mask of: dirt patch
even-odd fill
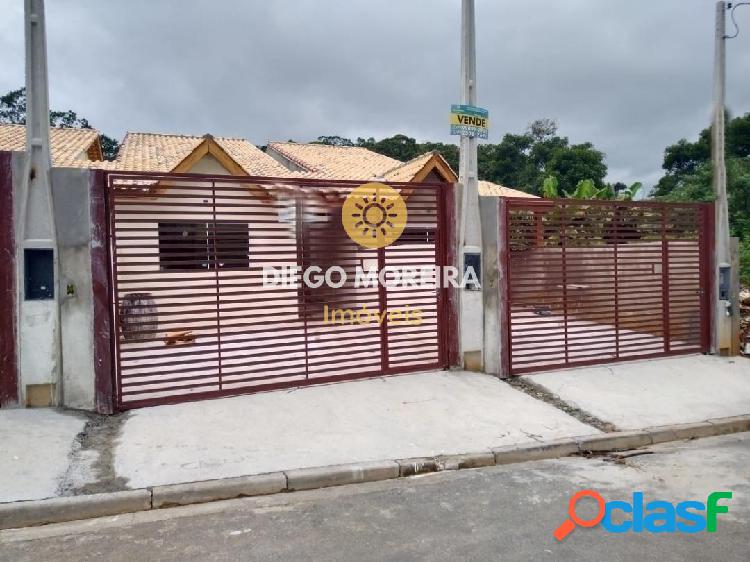
[[[582,422],[606,433],[618,431],[617,427],[613,424],[600,419],[586,411],[567,403],[558,396],[540,385],[520,377],[511,377],[503,381],[511,386],[537,399],[550,404],[569,415]]]
[[[77,435],[71,455],[69,467],[58,488],[59,495],[64,496],[91,494],[127,490],[127,479],[116,476],[114,466],[114,451],[121,433],[122,426],[127,418],[128,413],[107,416],[89,412],[67,412],[71,415],[86,417],[87,422],[82,431]]]

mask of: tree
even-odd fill
[[[0,98],[0,123],[17,124],[24,125],[26,121],[26,98],[25,87],[10,91]],[[50,126],[64,128],[77,128],[88,129],[92,128],[88,121],[79,117],[73,110],[61,111],[51,110],[50,115]],[[113,160],[116,156],[119,144],[116,140],[100,133],[100,142],[105,160]]]
[[[531,136],[534,141],[539,143],[554,137],[556,134],[559,126],[555,120],[547,118],[543,118],[533,121],[527,128],[526,135]]]
[[[479,147],[479,177],[485,179],[534,194],[542,194],[544,179],[551,175],[557,178],[560,190],[573,192],[581,181],[590,179],[598,189],[603,189],[607,168],[604,162],[605,155],[590,143],[571,145],[568,138],[559,136],[556,121],[549,119],[541,119],[531,122],[523,134],[506,134],[498,144],[486,144]]]
[[[368,139],[359,138],[357,141],[357,146],[361,146],[390,157],[404,162],[414,158],[423,152],[420,148],[415,139],[403,134],[398,134],[391,137],[385,138],[379,141],[375,141],[372,137]]]
[[[0,97],[0,123],[19,124],[25,124],[26,102],[25,87],[19,89],[10,91],[6,94]]]
[[[373,151],[401,161],[408,161],[426,152],[435,151],[439,152],[453,170],[458,170],[459,162],[459,149],[457,145],[437,142],[430,142],[418,143],[415,139],[402,134],[399,134],[376,141],[373,137],[365,138],[360,137],[356,140],[355,146],[363,147]]]
[[[548,159],[545,163],[544,171],[552,174],[559,178],[561,186],[569,188],[576,185],[583,180],[591,180],[596,188],[601,189],[604,185],[604,179],[607,173],[607,168],[604,162],[604,154],[594,148],[591,143],[578,144],[580,145],[554,147],[550,152]]]
[[[311,144],[318,144],[336,146],[355,146],[351,139],[345,138],[338,136],[320,136]]]
[[[711,129],[707,128],[700,132],[697,141],[693,142],[683,139],[665,149],[663,167],[665,174],[656,185],[652,195],[658,199],[670,201],[714,201],[714,195],[712,185],[713,173],[710,150]],[[732,235],[739,237],[742,245],[741,269],[744,283],[750,283],[750,266],[748,246],[750,246],[750,113],[726,121],[726,144],[727,190],[730,230]]]
[[[607,172],[604,153],[598,150],[589,142],[571,145],[568,138],[559,136],[557,123],[551,119],[539,119],[529,124],[522,134],[507,133],[497,144],[485,143],[478,146],[478,172],[479,178],[531,193],[542,194],[544,179],[551,175],[557,179],[561,191],[575,192],[581,181],[591,180],[598,191],[607,187],[604,182]],[[403,133],[379,140],[359,137],[353,144],[402,161],[408,161],[428,151],[438,151],[454,170],[459,170],[459,149],[457,145],[434,142],[419,142]],[[345,146],[350,140],[338,136],[318,137],[318,143]],[[611,191],[614,199],[616,191]],[[624,183],[619,189],[625,189]],[[607,188],[608,193],[614,188]]]

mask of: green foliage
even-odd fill
[[[335,146],[352,146],[354,145],[351,139],[345,138],[338,136],[320,136],[311,144],[319,144]]]
[[[663,167],[665,174],[659,181],[652,194],[660,199],[670,201],[712,201],[714,197],[712,185],[713,173],[710,157],[711,129],[704,129],[695,143],[683,139],[666,149]],[[747,247],[750,243],[750,113],[726,121],[726,147],[727,189],[730,227],[731,235],[739,237],[741,241],[741,271],[746,283],[750,272],[750,251]]]
[[[559,193],[558,189],[559,185],[559,182],[555,176],[549,176],[544,179],[543,183],[542,192],[542,197],[550,199],[554,199],[559,197]]]
[[[25,88],[19,88],[0,97],[0,123],[17,124],[26,124],[26,97]],[[51,110],[50,115],[50,126],[65,128],[83,128],[88,129],[92,127],[85,118],[80,118],[73,110],[61,111]],[[119,144],[116,140],[105,135],[100,135],[100,142],[105,160],[113,160],[116,156]]]
[[[625,186],[624,189],[616,189],[613,185],[613,192],[614,198],[626,201],[630,201],[634,200],[637,195],[641,190],[644,185],[640,182],[635,182],[629,186]]]
[[[642,187],[641,183],[637,182],[628,187],[621,183],[616,189],[615,185],[606,184],[601,188],[597,188],[593,180],[588,179],[577,182],[574,192],[563,191],[566,198],[579,199],[617,200],[629,201],[633,200]],[[559,182],[557,177],[550,175],[544,179],[542,187],[542,197],[552,199],[559,197]]]
[[[506,134],[498,144],[480,144],[478,148],[478,172],[480,178],[534,194],[542,194],[544,179],[553,175],[559,183],[559,189],[574,191],[581,180],[591,179],[598,190],[603,188],[607,170],[603,153],[595,149],[591,142],[571,146],[568,139],[557,134],[557,124],[551,119],[541,119],[531,123],[523,134]],[[403,161],[409,160],[428,151],[438,151],[453,169],[457,171],[459,164],[459,149],[457,145],[431,142],[418,143],[413,138],[400,134],[377,141],[373,138],[358,138],[354,144]],[[330,137],[320,137],[320,142]]]
[[[119,142],[115,139],[104,134],[100,134],[100,142],[104,159],[110,161],[114,160],[116,158],[119,147]]]
[[[371,137],[367,139],[358,138],[355,145],[364,147],[379,153],[405,162],[414,158],[422,153],[418,144],[415,139],[402,134],[398,134],[378,141]]]
[[[415,139],[402,134],[398,134],[378,141],[373,138],[358,138],[354,146],[359,146],[401,161],[408,161],[426,152],[435,151],[440,153],[454,171],[458,172],[459,160],[459,149],[458,145],[433,142],[418,143]]]
[[[89,123],[86,119],[78,117],[76,113],[71,110],[66,111],[50,111],[50,125],[53,127],[90,129],[91,127]]]
[[[548,118],[532,122],[523,134],[506,134],[498,144],[484,144],[479,147],[479,177],[488,180],[538,195],[542,194],[544,180],[551,175],[558,179],[560,191],[574,192],[581,180],[592,180],[596,188],[602,189],[607,171],[603,153],[599,151],[590,143],[571,145],[568,138],[557,135],[557,124]]]
[[[593,199],[597,198],[598,191],[593,181],[589,179],[585,179],[578,182],[574,191],[572,192],[564,191],[566,197],[574,199]]]
[[[26,110],[25,112],[26,102],[25,88],[18,88],[20,89],[10,91],[6,94],[0,97],[0,123],[13,124],[25,124]]]
[[[742,284],[749,286],[750,284],[750,238],[740,242],[739,252],[740,266],[740,279]]]

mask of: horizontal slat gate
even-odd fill
[[[507,247],[505,254],[509,364],[512,375],[556,368],[676,354],[708,351],[708,284],[710,204],[670,204],[643,202],[508,199],[502,205]]]
[[[363,249],[348,238],[341,224],[341,205],[347,194],[362,182],[326,182],[307,180],[112,173],[107,176],[110,247],[112,260],[113,314],[116,323],[114,346],[119,409],[124,409],[280,388],[444,367],[446,363],[444,323],[438,321],[447,303],[444,289],[406,286],[354,286],[356,267],[383,269],[387,266],[442,266],[445,259],[444,205],[452,186],[443,184],[392,184],[407,200],[409,236],[382,250]],[[296,280],[270,286],[267,268],[343,268],[349,277],[340,288],[309,287]],[[378,321],[379,311],[420,309],[422,323]],[[332,309],[346,311],[333,324]]]

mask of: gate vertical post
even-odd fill
[[[662,252],[661,256],[662,262],[662,320],[663,348],[666,353],[670,353],[671,343],[670,325],[669,280],[669,249],[667,237],[667,218],[668,208],[666,204],[660,205],[661,213],[661,226]]]
[[[305,237],[302,232],[303,226],[303,206],[301,200],[301,188],[295,194],[295,219],[296,249],[298,265],[303,272],[307,261],[305,255]],[[298,291],[298,307],[301,307],[301,314],[303,321],[303,334],[305,365],[305,381],[309,380],[309,352],[308,331],[307,316],[308,318],[307,299],[307,293],[303,276],[299,280],[300,285]]]
[[[614,308],[615,330],[615,358],[620,359],[620,309],[619,294],[620,290],[619,281],[619,226],[621,215],[620,207],[616,204],[614,207],[613,217],[614,259]]]
[[[112,327],[112,338],[114,351],[113,356],[115,363],[114,375],[115,383],[115,402],[117,410],[121,410],[123,401],[121,371],[122,359],[120,335],[120,316],[121,312],[119,304],[119,280],[117,259],[118,255],[118,248],[116,228],[116,216],[117,210],[115,194],[114,180],[109,174],[105,174],[105,197],[107,212],[110,254],[109,255],[111,266],[110,272],[111,276],[111,306],[113,322]]]
[[[377,284],[378,288],[379,313],[382,314],[387,310],[387,289],[384,283],[380,283],[381,273],[386,267],[385,249],[381,247],[377,249],[378,271],[378,280]],[[381,344],[380,348],[381,354],[381,369],[383,373],[388,373],[390,368],[389,359],[388,317],[386,312],[380,325],[380,336]],[[385,280],[385,275],[382,275],[384,282]]]
[[[211,233],[212,243],[212,259],[209,259],[208,266],[214,269],[216,310],[216,334],[218,370],[219,391],[223,389],[222,357],[221,340],[220,300],[219,258],[217,248],[218,226],[216,212],[216,190],[215,181],[211,181],[212,203],[212,223],[206,233]]]
[[[512,351],[511,330],[510,273],[509,222],[508,198],[500,197],[498,202],[499,254],[498,260],[499,272],[498,279],[500,331],[500,339],[498,343],[500,350],[500,377],[510,377],[511,373],[511,355]]]
[[[567,278],[567,220],[567,207],[565,201],[560,201],[561,217],[561,231],[560,236],[561,240],[562,276],[562,285],[564,332],[564,345],[565,365],[569,364],[569,346],[568,323],[568,295],[567,291],[568,287]]]

